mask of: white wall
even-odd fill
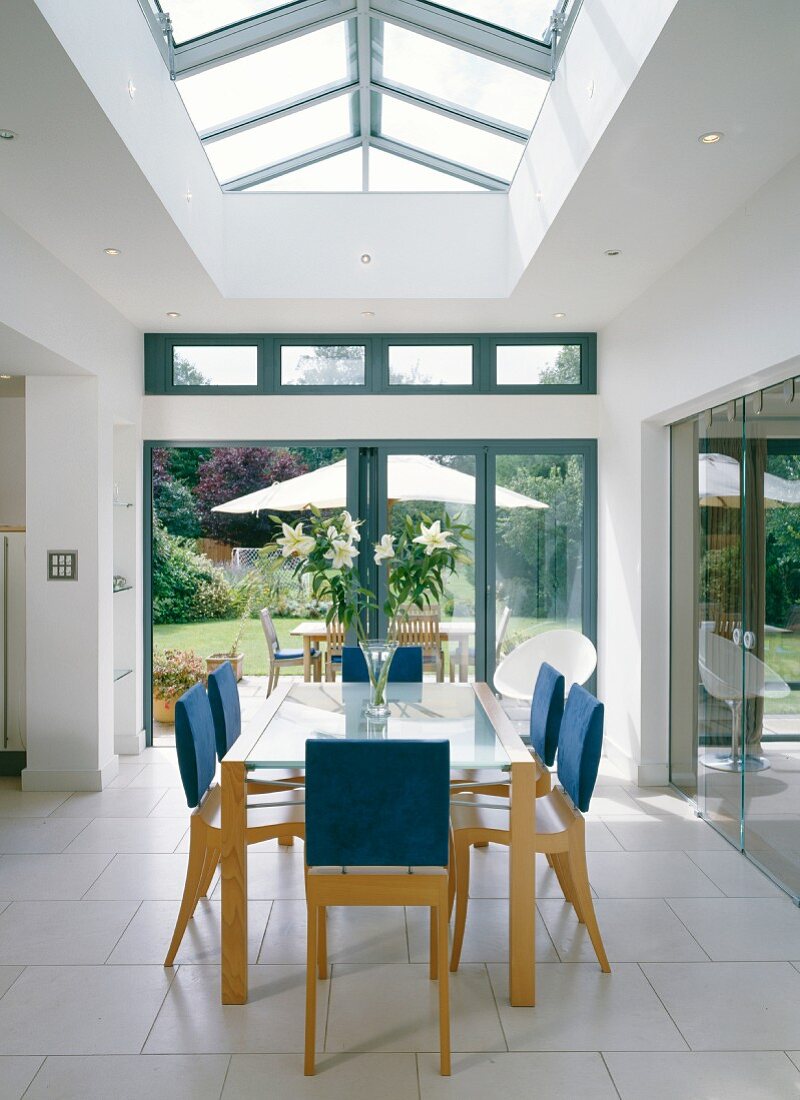
[[[599,686],[607,707],[607,745],[614,758],[642,782],[666,782],[668,756],[669,586],[669,422],[736,395],[800,372],[800,329],[796,318],[800,295],[800,157],[789,164],[722,225],[599,334],[598,373],[601,404],[599,532]]]
[[[25,526],[25,396],[6,397],[0,396],[0,526]]]

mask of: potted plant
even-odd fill
[[[203,661],[192,651],[183,651],[175,649],[160,650],[155,648],[153,655],[152,679],[153,701],[153,716],[155,721],[170,724],[174,722],[174,703],[182,694],[196,683],[205,681],[206,676]]]

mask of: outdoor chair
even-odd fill
[[[268,661],[268,685],[266,694],[267,698],[277,685],[281,669],[285,667],[291,667],[304,666],[304,653],[302,648],[293,648],[281,649],[276,630],[270,613],[267,608],[261,608],[260,617],[267,645]],[[312,647],[311,652],[311,661],[314,681],[319,681],[321,677],[321,653]]]
[[[389,670],[388,682],[421,683],[423,678],[423,663],[421,646],[399,646],[395,652]],[[356,646],[344,646],[342,652],[342,682],[367,683],[369,679],[366,660],[360,648]]]
[[[175,735],[180,774],[188,804],[192,809],[190,820],[190,845],[184,890],[172,939],[164,963],[165,968],[172,966],[187,926],[200,898],[207,895],[221,854],[221,788],[215,781],[216,763],[214,726],[210,702],[202,684],[196,684],[179,698],[175,706]],[[256,808],[247,808],[246,843],[251,844],[274,838],[304,836],[303,792],[286,791],[261,800]]]
[[[520,700],[531,699],[531,685],[535,683],[541,663],[547,661],[564,675],[565,683],[568,687],[575,683],[584,685],[594,672],[597,662],[597,651],[590,639],[576,630],[558,629],[543,632],[527,640],[510,652],[497,667],[494,676],[494,689],[505,698]]]
[[[326,907],[331,906],[424,906],[430,908],[430,978],[439,982],[440,1073],[450,1075],[450,1033],[448,976],[449,748],[448,741],[337,741],[307,740],[306,745],[306,816],[307,973],[304,1074],[314,1075],[317,977],[327,979]]]
[[[560,729],[557,758],[560,787],[535,800],[536,828],[532,858],[539,852],[550,854],[567,901],[573,905],[579,922],[585,924],[602,971],[608,973],[610,969],[594,911],[586,861],[584,813],[588,810],[600,762],[603,732],[604,706],[579,685],[573,685],[568,696]],[[485,795],[467,794],[453,798],[451,808],[456,874],[456,909],[450,970],[457,970],[462,948],[467,914],[470,871],[470,847],[477,843],[491,842],[510,845],[510,815],[508,809]]]
[[[497,623],[495,661],[496,665],[501,661],[501,649],[509,626],[511,615],[511,610],[508,606],[504,606]],[[454,650],[451,643],[449,662],[449,673],[451,682],[455,682],[458,663]],[[474,646],[469,646],[469,663],[474,665],[476,652]]]
[[[327,682],[335,682],[337,669],[341,668],[342,662],[342,655],[345,639],[345,628],[339,621],[334,620],[326,624],[325,678]]]
[[[425,609],[415,608],[400,612],[392,626],[391,635],[399,646],[420,646],[423,654],[423,667],[433,668],[437,682],[442,682],[444,678],[444,659],[440,636],[440,609],[432,606]]]

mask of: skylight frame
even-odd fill
[[[410,87],[386,80],[382,72],[382,33],[385,22],[551,82],[582,0],[557,0],[550,28],[541,41],[427,0],[298,0],[175,46],[171,38],[168,15],[153,16],[156,0],[139,0],[153,31],[158,23],[164,28],[159,47],[165,46],[173,80],[197,73],[341,22],[348,22],[348,75],[346,81],[318,88],[309,94],[233,119],[198,134],[204,146],[267,122],[298,112],[340,96],[351,96],[352,134],[341,140],[323,145],[279,163],[271,164],[220,185],[223,190],[241,192],[287,173],[360,146],[362,150],[362,191],[369,191],[369,148],[378,148],[492,192],[508,190],[511,181],[481,172],[426,150],[405,145],[381,133],[380,96],[389,96],[525,146],[532,129],[524,129]],[[168,0],[161,7],[168,10]]]

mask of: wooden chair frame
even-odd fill
[[[267,646],[268,661],[269,667],[266,697],[268,698],[277,685],[282,667],[304,666],[304,657],[302,653],[297,657],[279,658],[275,656],[278,651],[278,640],[271,614],[266,607],[260,610],[260,618]],[[314,682],[319,682],[321,678],[321,671],[322,653],[318,652],[311,655],[311,664]]]
[[[425,609],[413,609],[399,615],[392,624],[390,633],[392,638],[400,645],[421,647],[423,652],[423,663],[433,664],[437,681],[444,682],[444,656],[441,643],[440,628],[441,615],[439,607],[432,607]]]
[[[325,676],[326,682],[335,682],[337,665],[334,661],[335,657],[341,658],[345,641],[345,630],[342,624],[335,620],[326,624]],[[338,667],[342,667],[339,662]]]

